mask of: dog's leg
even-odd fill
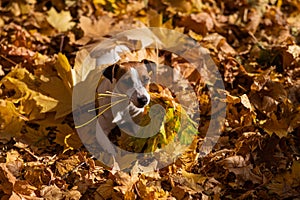
[[[113,164],[112,168],[111,173],[114,174],[118,171],[120,171],[120,168],[118,164],[115,159],[116,153],[116,152],[111,142],[108,138],[108,137],[104,132],[101,127],[98,121],[97,120],[96,127],[96,137],[98,144],[102,147],[104,151],[111,154],[113,159]]]
[[[105,151],[110,154],[115,156],[116,154],[116,152],[113,146],[107,136],[102,129],[98,121],[97,120],[96,127],[96,137],[97,141],[103,149]]]

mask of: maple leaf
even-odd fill
[[[29,120],[38,119],[42,119],[45,117],[45,113],[50,112],[56,112],[56,118],[63,117],[71,112],[71,96],[70,87],[64,85],[70,85],[71,74],[69,74],[65,84],[63,80],[62,80],[56,76],[50,76],[44,72],[39,78],[30,73],[26,69],[16,68],[9,73],[2,81],[5,86],[7,90],[12,90],[16,93],[8,99],[12,100],[15,103],[20,103],[19,109],[21,114],[25,114],[28,115]],[[63,70],[58,70],[62,74]]]
[[[54,7],[53,7],[47,12],[48,16],[46,19],[47,19],[48,23],[58,30],[60,32],[64,32],[72,28],[75,24],[74,22],[71,22],[72,18],[70,12],[68,11],[62,11],[59,13],[56,11]]]
[[[59,52],[58,57],[55,67],[65,86],[68,90],[70,94],[72,93],[73,79],[72,81],[71,67],[68,60],[66,56],[60,53]]]
[[[112,25],[115,21],[114,19],[108,16],[103,16],[97,20],[94,20],[89,17],[83,16],[81,16],[79,20],[80,20],[79,26],[84,32],[84,37],[80,39],[81,40],[76,43],[81,42],[84,40],[95,40],[95,39],[110,33],[111,31]]]
[[[22,120],[22,117],[17,110],[17,109],[13,103],[9,101],[3,100],[1,98],[0,103],[0,141],[5,142],[5,143],[11,139],[11,138],[19,135],[23,125],[25,124],[24,121],[24,117]]]
[[[57,106],[57,100],[50,97],[41,93],[38,89],[37,85],[39,84],[39,80],[25,69],[15,68],[1,81],[5,86],[7,90],[11,90],[15,91],[15,94],[9,98],[12,102],[16,103],[20,103],[19,109],[19,113],[28,115],[29,120],[38,119],[44,118],[44,113],[48,112]]]
[[[74,86],[81,82],[88,81],[90,80],[86,78],[88,77],[90,71],[93,71],[96,67],[96,59],[92,59],[89,54],[89,51],[86,49],[82,49],[76,53],[74,69],[71,69],[73,82]],[[96,78],[95,81],[97,80]]]

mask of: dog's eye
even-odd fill
[[[146,76],[143,76],[141,80],[143,84],[148,84],[150,80],[150,78]]]
[[[133,80],[130,78],[125,78],[127,79],[123,79],[122,82],[124,84],[129,87],[133,86]]]

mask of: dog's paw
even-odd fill
[[[121,112],[117,112],[116,116],[114,116],[114,120],[113,118],[112,123],[120,123],[122,120],[122,116]]]

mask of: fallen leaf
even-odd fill
[[[65,85],[65,87],[69,90],[70,96],[72,93],[72,89],[73,83],[71,71],[71,67],[68,60],[66,56],[60,53],[59,52],[58,57],[55,65],[56,71],[57,69],[58,74],[62,80]]]
[[[99,199],[107,199],[112,198],[113,194],[114,182],[112,180],[108,179],[105,183],[103,183],[97,188],[96,193],[97,191],[96,197],[100,195]]]
[[[26,118],[22,118],[22,115],[18,113],[17,109],[13,103],[12,102],[0,99],[0,141],[5,143],[8,142],[11,138],[15,137],[19,137],[22,128],[25,123]]]
[[[247,164],[243,157],[241,156],[232,156],[225,159],[220,162],[223,166],[223,168],[228,169],[230,173],[231,172],[232,172],[237,176],[237,180],[236,180],[239,185],[242,185],[248,180],[252,181],[254,183],[261,183],[263,179],[259,176],[253,173],[252,170],[253,169],[252,164]]]
[[[241,101],[242,105],[251,111],[253,111],[250,101],[247,95],[246,94],[242,94],[244,95],[240,96]]]
[[[12,173],[8,170],[5,163],[0,163],[0,179],[1,183],[0,188],[4,193],[5,194],[11,195],[13,190],[14,185],[16,182],[16,177],[14,177]]]
[[[3,79],[1,81],[5,86],[7,90],[11,90],[15,91],[15,94],[9,98],[15,103],[20,103],[19,109],[19,113],[27,115],[29,120],[42,119],[46,116],[43,114],[52,110],[57,107],[58,101],[46,95],[41,93],[38,86],[40,84],[40,80],[27,71],[26,69],[17,68],[13,70]]]
[[[57,126],[57,132],[55,141],[56,143],[62,145],[60,146],[64,146],[64,151],[77,149],[81,147],[82,145],[82,143],[80,139],[76,133],[69,125],[65,124],[60,124],[58,125]]]
[[[48,111],[55,112],[56,112],[55,119],[59,118],[64,117],[70,113],[71,113],[72,109],[72,95],[70,92],[70,88],[65,86],[64,81],[59,78],[56,76],[52,76],[50,77],[46,77],[41,83],[41,84],[39,88],[44,93],[51,95],[52,98],[56,100],[56,106],[54,107],[50,110]]]
[[[112,26],[112,25],[115,21],[115,19],[105,15],[96,20],[95,18],[94,20],[89,17],[83,16],[80,17],[79,22],[80,20],[79,26],[84,32],[84,37],[79,40],[81,41],[84,39],[88,41],[94,39],[94,40],[101,37],[106,35],[110,33]]]
[[[71,15],[69,11],[61,11],[59,14],[54,7],[50,7],[52,8],[47,12],[48,16],[47,18],[46,18],[50,25],[51,25],[55,28],[60,32],[64,32],[72,28],[75,24],[76,23],[72,22],[71,23],[72,19]]]
[[[213,45],[213,46],[216,50],[220,50],[226,54],[231,55],[236,55],[237,53],[235,49],[227,43],[226,38],[225,38],[217,33],[213,33],[204,37],[203,40],[205,42],[207,42]]]
[[[67,174],[69,172],[75,169],[80,163],[80,161],[78,155],[74,155],[66,159],[62,160],[62,159],[57,161],[56,163],[56,167],[60,175],[63,176]]]
[[[275,193],[283,197],[293,194],[294,195],[299,195],[299,191],[295,188],[299,187],[300,184],[299,179],[299,172],[300,166],[299,161],[294,161],[291,168],[291,171],[289,171],[279,174],[276,175],[274,179],[272,179],[270,183],[267,186],[268,190],[269,188],[272,193]]]
[[[245,28],[245,29],[253,34],[257,31],[258,28],[261,21],[261,16],[262,18],[260,11],[254,8],[253,8],[249,10],[248,17],[249,22],[247,24]]]
[[[37,162],[37,164],[33,162],[33,166],[26,166],[25,169],[24,177],[26,181],[30,183],[33,186],[40,190],[42,189],[43,185],[48,185],[49,183],[52,179],[53,174],[50,169],[47,169],[45,165],[39,164]]]
[[[279,138],[286,137],[289,132],[288,131],[289,126],[288,121],[288,119],[284,118],[285,119],[280,119],[278,120],[276,115],[273,113],[272,113],[269,120],[262,125],[268,134],[272,135],[274,132]]]
[[[18,193],[16,194],[24,195],[32,197],[35,197],[36,195],[35,193],[37,190],[38,189],[28,183],[26,180],[19,180],[17,181],[16,182],[14,186],[14,192]]]
[[[121,172],[118,172],[114,175],[115,177],[116,182],[118,185],[114,187],[114,189],[123,193],[124,194],[132,189],[135,183],[139,180],[138,175],[138,174],[129,175],[128,173],[120,171]]]
[[[181,19],[182,20],[178,22],[178,25],[181,26],[185,27],[185,29],[190,30],[204,37],[205,36],[207,35],[210,30],[211,32],[214,26],[214,25],[213,21],[211,17],[208,13],[204,12],[203,12],[196,14],[192,14],[186,17],[183,16]]]

